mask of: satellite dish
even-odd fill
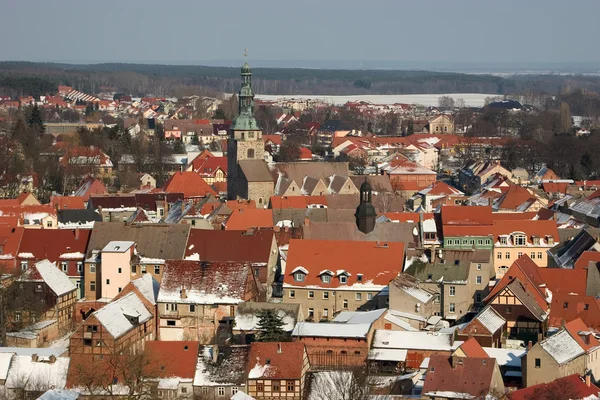
[[[441,247],[438,252],[438,256],[441,260],[443,257],[443,253]]]
[[[413,236],[417,236],[418,234],[418,230],[416,226],[413,228],[412,234],[413,232]]]

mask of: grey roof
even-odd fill
[[[110,241],[102,250],[102,252],[117,252],[121,253],[125,252],[130,248],[135,245],[135,242],[131,241]]]
[[[319,179],[334,175],[349,176],[348,163],[344,162],[290,162],[288,163],[277,163],[272,166],[272,169],[274,173],[280,172],[287,178],[295,181],[298,186],[302,188],[303,181],[306,176]]]
[[[263,160],[240,160],[239,164],[245,177],[248,182],[274,182],[273,177],[270,172],[266,162]]]
[[[400,212],[404,211],[404,205],[405,199],[399,196],[388,194],[372,194],[372,204],[379,212]],[[335,194],[333,195],[326,195],[328,209],[350,209],[354,210],[358,207],[360,200],[360,196],[357,194]]]
[[[309,217],[311,209],[273,209],[273,222],[275,226],[279,221],[290,220],[293,222],[293,226],[300,226],[304,223],[305,217]],[[326,209],[322,209],[321,214],[326,215]]]
[[[223,386],[230,385],[241,385],[245,384],[245,374],[248,361],[250,346],[244,345],[232,346],[221,346],[217,349],[211,346],[206,346],[199,352],[204,355],[212,356],[214,351],[219,351],[218,362],[213,362],[207,357],[203,357],[199,358],[199,363],[194,382],[194,386],[216,386],[221,383]]]
[[[326,179],[326,183],[328,183],[328,189],[329,193],[339,193],[343,188],[345,184],[349,181],[348,176],[345,176],[335,175],[331,177]],[[349,183],[352,183],[351,179]]]
[[[284,194],[286,192],[290,185],[293,181],[284,177],[283,175],[278,175],[274,191],[274,195],[276,196],[280,196]]]
[[[365,234],[358,229],[355,222],[312,222],[308,226],[303,226],[303,239],[326,240],[333,238],[337,240],[362,241],[373,241],[402,242],[416,246],[419,240],[418,236],[413,235],[413,230],[417,224],[413,223],[400,223],[384,222],[375,224],[375,228],[372,232]]]
[[[102,216],[94,210],[86,209],[61,209],[63,210],[58,210],[57,215],[58,222],[61,224],[74,223],[85,223],[95,221],[102,221]]]
[[[334,318],[331,322],[337,323],[360,324],[365,323],[372,324],[384,314],[388,309],[383,308],[370,311],[343,311]]]
[[[532,313],[534,317],[540,321],[544,321],[547,317],[546,313],[538,304],[531,294],[526,290],[521,282],[517,277],[507,286],[511,291],[528,310]]]
[[[124,241],[132,241],[136,243],[136,247],[139,253],[145,257],[165,259],[183,259],[188,236],[190,229],[190,225],[186,224],[155,224],[133,225],[129,226],[119,222],[99,222],[94,225],[88,246],[87,256],[90,257],[93,251],[103,249],[109,242],[117,240]]]
[[[570,269],[574,268],[574,264],[583,252],[587,251],[593,248],[600,252],[600,245],[592,235],[585,229],[579,232],[574,238],[559,246],[554,247],[548,251],[548,253],[557,268],[566,268]]]
[[[358,176],[350,176],[350,178],[353,182],[356,187],[359,188],[365,180],[365,176],[367,178],[367,182],[371,185],[372,192],[389,193],[393,193],[394,191],[389,180],[389,176],[385,175],[370,175],[362,176]]]
[[[425,263],[418,259],[413,259],[412,263],[404,271],[422,281],[437,281],[443,278],[443,282],[466,282],[469,276],[471,263],[478,262],[488,262],[490,259],[491,251],[481,250],[458,250],[454,251],[444,251],[443,255],[443,259],[436,258],[432,263]]]
[[[320,181],[321,180],[313,177],[306,176],[303,182],[301,189],[303,193],[312,194],[312,193],[317,185]]]

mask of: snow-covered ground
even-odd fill
[[[449,94],[424,94],[402,95],[349,95],[339,96],[317,95],[256,95],[256,99],[271,101],[282,99],[293,99],[304,100],[309,99],[325,101],[330,104],[342,105],[349,101],[364,101],[376,104],[392,104],[396,103],[415,104],[426,106],[437,106],[439,98],[443,96],[447,96],[452,97],[455,101],[462,98],[467,106],[476,107],[482,107],[486,97],[495,97],[499,95],[493,94],[465,93],[451,93]]]

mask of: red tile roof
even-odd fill
[[[199,342],[183,341],[148,341],[145,346],[145,350],[149,360],[152,360],[145,367],[145,372],[148,377],[166,378],[175,377],[185,378],[189,379],[194,378],[198,360]]]
[[[246,371],[248,374],[252,370],[256,371],[265,368],[261,377],[273,379],[300,379],[302,376],[303,360],[305,349],[304,342],[254,342],[251,344]]]
[[[356,285],[375,285],[379,286],[386,285],[398,275],[403,269],[405,253],[404,243],[400,242],[381,243],[377,242],[329,240],[310,240],[290,239],[284,283],[296,286],[307,286],[314,285],[335,288]],[[294,279],[293,274],[296,269],[300,271],[304,270],[308,272],[303,281],[299,282]],[[330,271],[332,275],[330,283],[323,283],[320,275],[326,271]],[[341,284],[339,277],[344,270],[348,275],[347,284]]]
[[[21,242],[24,230],[23,227],[0,226],[0,273],[14,273],[13,269],[16,265],[15,263],[16,257],[19,251],[20,242]]]
[[[437,196],[442,195],[446,196],[451,195],[462,195],[463,193],[459,190],[449,185],[442,181],[437,181],[431,185],[426,189],[430,188],[426,195],[429,196]]]
[[[241,209],[252,208],[256,208],[256,205],[255,200],[244,200],[238,199],[240,200],[227,200],[226,204],[228,208],[232,209],[230,210]]]
[[[513,400],[551,399],[558,395],[566,399],[582,399],[588,396],[597,396],[600,391],[600,388],[591,383],[588,387],[584,379],[577,374],[573,374],[562,378],[559,378],[549,383],[545,383],[532,386],[519,390],[508,393],[508,399]]]
[[[587,269],[589,265],[589,261],[590,262],[600,263],[600,252],[596,251],[586,251],[581,254],[581,255],[577,260],[574,265],[575,269]]]
[[[272,196],[270,199],[270,209],[303,209],[308,207],[311,205],[322,205],[327,206],[327,200],[325,196],[320,196]]]
[[[263,141],[265,144],[272,143],[276,145],[281,145],[282,143],[282,135],[263,135],[262,137]]]
[[[549,193],[566,193],[566,191],[569,185],[568,183],[545,182],[542,185],[544,192]]]
[[[546,236],[552,236],[555,241],[559,240],[558,230],[555,221],[549,220],[523,220],[519,221],[507,220],[495,220],[493,223],[493,232],[497,241],[500,235],[509,235],[514,232],[523,232],[527,237],[528,243],[532,244],[534,235],[544,241]]]
[[[254,230],[250,231],[224,230],[213,230],[191,229],[189,235],[185,252],[185,257],[198,255],[200,260],[213,261],[234,261],[258,263],[267,263],[269,260],[274,237],[273,231],[269,230]]]
[[[587,270],[583,270],[555,268],[538,268],[538,271],[547,288],[554,294],[563,293],[563,294],[567,293],[586,294],[587,276]]]
[[[493,219],[491,206],[443,206],[441,210],[442,225],[492,225]]]
[[[496,212],[492,214],[493,221],[504,221],[508,220],[512,221],[519,220],[531,220],[539,214],[536,212]]]
[[[227,176],[227,157],[216,157],[205,157],[200,159],[197,157],[192,163],[193,171],[203,177],[214,177],[216,172],[220,169]]]
[[[168,193],[183,193],[185,198],[191,198],[204,197],[209,194],[217,196],[217,194],[208,184],[205,180],[196,173],[191,171],[186,171],[182,172],[175,172],[163,186],[163,190]]]
[[[58,210],[65,209],[85,209],[85,203],[86,199],[82,196],[51,196],[50,200],[50,204],[54,205]]]
[[[465,353],[466,357],[477,358],[489,358],[488,354],[485,351],[477,341],[475,338],[471,337],[458,347]]]
[[[421,214],[414,212],[384,212],[383,214],[388,218],[393,221],[404,222],[418,222],[420,217],[418,216]],[[423,213],[423,219],[425,220],[433,218],[433,213]]]
[[[564,324],[577,318],[581,318],[586,325],[591,329],[595,331],[600,331],[600,305],[599,300],[592,296],[578,295],[572,295],[568,294],[559,294],[553,295],[551,305],[549,319],[549,326],[554,327],[560,327]]]
[[[300,147],[300,153],[299,160],[311,160],[312,158],[312,151],[309,149],[305,147]]]
[[[516,210],[520,206],[526,202],[533,199],[535,201],[536,197],[525,188],[517,185],[511,185],[508,189],[500,199],[497,205],[499,209],[510,210]]]
[[[565,324],[564,327],[570,334],[586,352],[600,345],[600,343],[596,337],[592,333],[586,324],[582,320],[581,318],[577,318]]]
[[[272,210],[268,209],[246,208],[242,209],[235,209],[230,216],[225,225],[226,230],[245,230],[249,228],[273,228],[273,221]]]
[[[452,392],[464,394],[468,394],[478,397],[483,397],[490,392],[493,379],[496,371],[496,360],[488,358],[464,358],[460,359],[461,363],[457,362],[453,369],[450,358],[444,355],[434,354],[430,356],[429,366],[422,392],[426,397],[428,393],[435,392]]]
[[[477,236],[475,237],[489,236],[493,235],[493,227],[488,225],[476,226],[461,226],[443,225],[443,233],[444,237],[468,237]]]

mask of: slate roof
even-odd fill
[[[248,182],[273,182],[273,177],[270,172],[266,162],[263,160],[240,160],[239,165],[245,177]]]
[[[87,209],[62,209],[57,211],[57,218],[59,224],[76,224],[85,225],[85,224],[93,221],[98,222],[102,221],[102,216],[97,212],[93,210]]]
[[[145,257],[163,259],[182,259],[184,256],[185,248],[191,227],[187,224],[154,224],[134,225],[128,226],[118,222],[99,222],[94,225],[88,245],[87,255],[89,258],[94,250],[100,250],[106,246],[110,241],[118,240],[135,242],[138,253]]]
[[[367,181],[371,186],[373,192],[382,193],[393,193],[394,191],[391,184],[388,176],[382,175],[367,175],[363,176],[350,176],[350,178],[356,187],[359,188],[365,180],[365,176]]]
[[[435,257],[435,261],[425,263],[420,260],[413,260],[410,266],[405,269],[405,272],[413,276],[421,281],[437,281],[443,278],[444,282],[466,282],[469,276],[471,263],[482,262],[489,262],[491,254],[491,252],[486,250],[447,250],[443,252],[443,258]]]
[[[317,240],[326,240],[334,237],[339,240],[362,241],[404,242],[413,246],[419,245],[419,236],[413,234],[417,224],[415,223],[400,223],[386,222],[376,223],[373,231],[367,234],[358,230],[355,222],[311,222],[303,227],[303,238]]]
[[[348,163],[344,162],[289,162],[287,163],[276,163],[271,167],[272,169],[271,173],[276,177],[278,173],[282,173],[285,177],[294,181],[300,187],[302,187],[304,178],[308,176],[312,178],[320,179],[336,175],[349,177]]]

